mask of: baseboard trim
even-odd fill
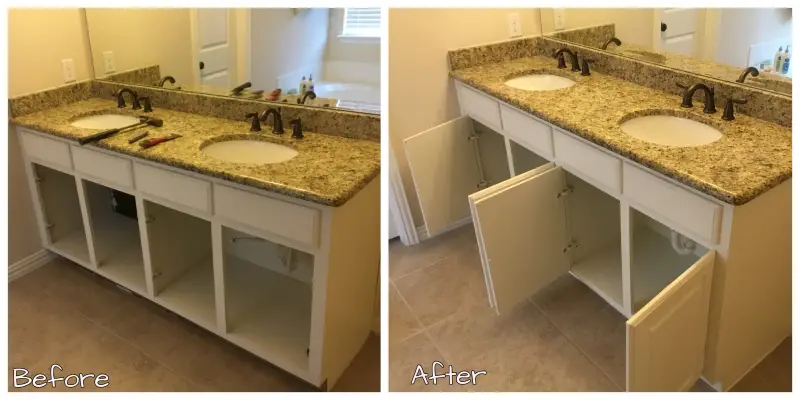
[[[443,231],[436,235],[437,236],[456,229],[473,222],[472,221],[471,215],[450,225]],[[422,241],[430,238],[427,231],[426,227],[424,225],[416,228],[417,234],[419,241]]]
[[[9,282],[19,278],[56,259],[58,255],[46,249],[42,249],[9,266]]]

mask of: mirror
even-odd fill
[[[543,35],[611,52],[619,55],[692,73],[742,84],[791,96],[792,80],[792,11],[787,8],[720,9],[706,8],[667,9],[645,8],[614,9],[565,8],[561,9],[541,9],[540,15]],[[748,67],[754,67],[757,71],[742,75]]]
[[[116,9],[86,8],[86,17],[93,64],[96,79],[248,99],[297,104],[313,107],[326,107],[370,113],[380,113],[380,51],[381,15],[380,8],[255,8],[251,9],[195,8],[158,8]]]

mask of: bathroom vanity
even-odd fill
[[[661,94],[648,104],[633,85],[595,73],[587,78],[555,68],[554,60],[541,57],[478,66],[452,72],[462,116],[404,140],[404,147],[429,237],[468,223],[474,224],[490,306],[502,315],[566,273],[572,274],[627,317],[627,390],[632,391],[688,391],[701,376],[718,390],[727,390],[791,333],[791,177],[761,190],[759,171],[746,176],[735,192],[717,183],[748,170],[718,173],[694,167],[693,153],[651,145],[623,135],[617,125],[628,114],[648,115],[664,108],[679,116],[678,97]],[[523,73],[564,75],[577,83],[548,92],[528,92],[502,83]],[[713,116],[690,116],[722,130],[723,154],[733,137],[748,138],[743,125],[724,125]],[[657,92],[641,87],[645,97]],[[580,134],[562,127],[576,127]],[[706,164],[716,161],[709,154]]]
[[[380,259],[379,180],[374,178],[379,168],[379,144],[311,133],[301,140],[278,139],[267,131],[257,134],[247,132],[247,123],[157,109],[166,127],[149,129],[152,135],[160,135],[159,128],[182,133],[182,138],[145,150],[127,142],[132,133],[122,133],[97,144],[81,146],[74,139],[94,131],[68,125],[72,114],[125,113],[106,100],[92,99],[15,119],[40,232],[44,247],[179,315],[316,386],[331,389],[360,349],[374,325],[374,299]],[[299,156],[273,169],[263,169],[211,159],[200,148],[221,135],[277,142],[297,149]],[[344,150],[335,154],[349,170],[323,158],[339,145]],[[317,182],[318,191],[293,187],[291,180]],[[320,159],[325,171],[315,172],[308,157]]]

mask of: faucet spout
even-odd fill
[[[615,38],[617,37],[613,37],[609,39],[601,46],[602,51],[603,50],[606,50],[609,45],[609,44],[613,43],[617,46],[619,46],[622,44],[620,40],[621,39]]]
[[[273,117],[273,129],[272,133],[277,134],[283,134],[284,132],[280,112],[276,109],[270,107],[259,115],[259,120],[264,121],[262,122],[267,122],[269,116],[272,115]]]
[[[578,59],[577,54],[567,48],[560,48],[555,52],[554,57],[561,57],[564,53],[568,54],[571,58],[572,66],[571,71],[576,72],[582,71],[581,70]],[[559,68],[563,68],[560,63],[559,64]]]
[[[744,83],[745,80],[748,75],[752,75],[753,77],[757,77],[759,74],[759,70],[754,67],[750,67],[746,68],[741,74],[737,80],[737,82],[742,83]]]
[[[677,85],[684,89],[682,100],[681,107],[688,108],[693,107],[692,100],[694,93],[698,90],[702,90],[705,95],[704,102],[705,104],[703,112],[709,114],[716,112],[715,103],[715,90],[701,83],[698,83],[688,88],[682,85]]]

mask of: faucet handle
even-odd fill
[[[590,71],[589,64],[594,62],[596,60],[592,59],[588,59],[585,56],[581,58],[581,75],[584,76],[589,76],[591,75]]]
[[[143,103],[143,112],[153,112],[152,107],[149,96],[144,96],[140,97],[140,99]]]
[[[290,125],[292,126],[293,133],[291,137],[294,139],[303,139],[304,137],[302,132],[301,119],[297,118],[290,121]]]
[[[734,104],[746,104],[748,99],[736,99],[728,97],[725,105],[722,117],[723,120],[730,121],[735,119],[734,114]]]
[[[248,118],[252,118],[250,131],[253,132],[261,131],[260,122],[258,113],[249,113],[244,117]]]

